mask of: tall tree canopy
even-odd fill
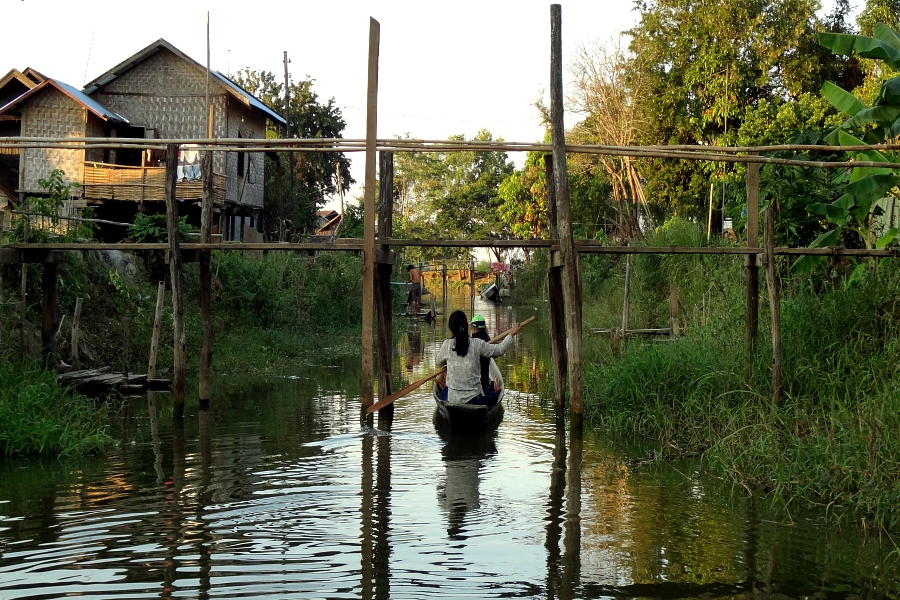
[[[316,225],[316,210],[325,203],[327,197],[338,192],[338,169],[342,190],[347,191],[355,182],[350,173],[350,160],[342,153],[315,152],[269,154],[266,160],[266,189],[267,229],[273,237],[283,239],[302,235]],[[245,68],[236,73],[234,81],[287,119],[290,124],[290,137],[303,139],[318,138],[342,138],[346,123],[333,98],[322,102],[312,87],[314,80],[308,78],[290,83],[290,106],[285,111],[284,85],[270,72]],[[269,137],[285,138],[288,132],[283,127],[270,129]],[[292,165],[294,175],[293,188],[289,176]]]

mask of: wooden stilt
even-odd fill
[[[20,355],[22,363],[26,362],[27,340],[26,328],[27,320],[27,264],[22,262],[21,269],[20,309],[20,324],[21,328],[20,341]],[[22,217],[24,219],[23,226],[23,241],[28,244],[29,236],[29,218],[27,215]]]
[[[379,375],[378,396],[380,400],[392,394],[391,376],[392,372],[392,294],[390,282],[391,278],[393,258],[389,246],[383,244],[379,250],[379,259],[375,273],[376,282],[375,306],[378,325],[378,345]],[[380,159],[378,227],[378,240],[386,240],[392,236],[393,197],[393,152],[380,152]],[[379,419],[392,419],[394,411],[393,403],[379,410]]]
[[[565,304],[563,290],[562,268],[554,265],[554,258],[558,259],[558,251],[553,251],[548,272],[548,301],[550,316],[551,349],[554,375],[555,403],[558,411],[564,410],[567,385],[567,358],[565,319]],[[556,190],[552,155],[545,153],[544,158],[548,203],[549,230],[551,238],[558,239],[559,234],[556,199]]]
[[[76,301],[71,334],[71,359],[74,370],[81,370],[81,366],[79,350],[80,326],[80,321],[83,303],[83,298],[79,297]]]
[[[774,213],[772,204],[770,202],[765,215],[765,258],[766,278],[770,307],[772,334],[773,359],[772,368],[772,392],[773,402],[776,406],[780,405],[782,393],[782,349],[780,307],[780,293],[776,274],[774,248]]]
[[[747,255],[746,259],[747,301],[746,324],[746,340],[748,353],[752,353],[756,344],[758,333],[759,279],[759,269],[756,255]],[[758,248],[759,177],[760,163],[748,163],[746,181],[747,187],[747,220],[746,224],[747,240],[747,247]]]
[[[166,162],[166,199],[169,254],[168,259],[170,270],[174,323],[174,361],[172,387],[173,397],[173,416],[178,418],[183,417],[184,411],[186,368],[186,336],[184,318],[183,289],[183,273],[178,226],[178,210],[176,194],[177,164],[179,145],[170,143],[167,147]]]
[[[551,7],[551,74],[550,78],[551,102],[551,126],[554,172],[561,258],[564,266],[563,279],[563,291],[565,300],[566,325],[568,349],[569,396],[575,425],[580,427],[583,412],[584,392],[582,375],[582,304],[578,255],[574,245],[571,205],[570,201],[566,158],[562,66],[561,6],[554,3]]]
[[[41,353],[44,366],[49,370],[56,371],[58,366],[57,345],[57,330],[58,326],[57,313],[58,288],[57,284],[59,265],[55,263],[48,263],[43,265],[42,284],[42,304]]]
[[[152,333],[147,375],[148,380],[156,379],[156,366],[162,315],[165,290],[165,282],[161,281],[158,284],[158,290],[153,330]]]
[[[376,162],[377,106],[379,47],[380,41],[380,26],[377,20],[370,18],[368,66],[365,184],[364,199],[364,244],[362,326],[362,382],[361,401],[363,410],[374,404],[374,353],[373,348],[374,326],[374,286],[375,254],[375,208]]]
[[[209,250],[199,251],[200,294],[199,294],[202,335],[202,346],[199,359],[199,388],[198,392],[200,407],[205,408],[209,406],[210,395],[209,390],[209,380],[213,347],[213,326],[211,312],[211,288],[212,284],[211,263],[211,254]],[[210,243],[212,226],[213,210],[213,176],[212,151],[203,152],[201,167],[203,182],[203,191],[201,209],[201,224],[200,237],[202,243]],[[209,117],[212,118],[212,110]]]
[[[5,301],[2,276],[0,279],[0,319],[3,319],[0,323],[0,348],[2,348],[3,332],[6,323],[5,306]],[[5,221],[6,213],[0,210],[0,247],[3,247],[3,240],[5,233]]]
[[[624,291],[622,325],[622,329],[623,337],[628,330],[630,322],[630,293],[632,269],[632,255],[628,254],[626,257],[626,265]]]

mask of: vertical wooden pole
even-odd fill
[[[0,277],[0,319],[3,319],[0,322],[0,348],[2,348],[3,332],[6,323],[5,306],[5,302],[2,277]],[[5,221],[6,213],[0,210],[0,247],[3,247],[3,241],[5,233]]]
[[[21,266],[20,312],[21,325],[20,346],[20,351],[21,361],[24,363],[26,359],[26,345],[27,295],[27,263],[23,262]],[[27,214],[22,216],[24,220],[23,225],[23,242],[28,244],[29,236],[29,217]]]
[[[470,313],[469,318],[474,317],[475,294],[475,262],[472,258],[470,265]]]
[[[759,270],[756,254],[750,254],[745,258],[747,287],[746,338],[748,352],[752,352],[756,345],[758,330],[759,280]],[[747,220],[746,227],[748,248],[758,248],[759,244],[758,219],[759,207],[759,175],[760,167],[759,163],[747,163]]]
[[[776,276],[774,248],[774,213],[772,204],[770,202],[765,215],[765,236],[766,278],[770,307],[772,334],[773,360],[772,367],[772,386],[773,402],[776,406],[780,405],[782,393],[782,354],[780,312],[780,294]]]
[[[368,68],[365,183],[364,200],[363,289],[362,320],[362,382],[361,401],[363,410],[374,403],[374,355],[373,351],[374,313],[375,228],[376,148],[377,118],[378,67],[380,36],[380,24],[374,19],[370,18]]]
[[[42,305],[41,352],[44,365],[48,370],[56,371],[58,366],[57,347],[57,330],[58,326],[57,313],[58,288],[57,283],[59,266],[56,262],[44,264],[42,276]]]
[[[151,341],[150,352],[147,375],[148,380],[156,379],[156,366],[159,340],[163,307],[165,290],[165,282],[161,280],[158,284],[158,290],[154,322]]]
[[[554,376],[555,402],[558,411],[564,410],[567,384],[567,363],[568,359],[566,343],[565,304],[563,289],[562,267],[554,266],[554,259],[558,257],[558,251],[552,251],[550,265],[548,272],[548,300],[550,315],[551,348]],[[549,231],[551,239],[559,239],[555,181],[552,154],[544,154],[544,160],[548,202]]]
[[[630,292],[632,269],[632,255],[628,254],[626,257],[626,265],[624,289],[623,311],[622,322],[622,335],[625,336],[628,330],[630,321]]]
[[[130,326],[129,317],[126,316],[123,320],[123,345],[121,383],[124,386],[129,384],[128,365],[128,357],[130,349]]]
[[[568,366],[570,401],[576,425],[580,425],[583,412],[584,392],[582,375],[582,305],[578,256],[574,244],[571,206],[569,193],[566,157],[562,70],[561,5],[551,4],[551,70],[550,79],[551,101],[551,128],[558,223],[561,257],[564,265],[563,280],[568,348]]]
[[[679,306],[677,285],[674,282],[670,284],[670,337],[674,339],[680,336],[680,332]]]
[[[76,301],[71,334],[71,357],[73,368],[76,370],[81,370],[81,365],[79,352],[80,320],[83,302],[83,298],[79,297]]]
[[[447,271],[446,258],[442,265],[442,285],[443,303],[444,313],[446,316],[448,299],[447,300],[448,292]]]
[[[209,390],[209,379],[213,349],[213,326],[211,314],[211,288],[212,284],[211,263],[211,251],[202,249],[199,254],[200,287],[199,294],[202,336],[202,346],[199,359],[199,402],[201,409],[209,406],[210,395]],[[200,239],[201,243],[210,243],[212,226],[214,200],[213,195],[213,163],[211,150],[203,153],[201,165],[203,184],[201,211],[201,222]],[[210,120],[210,129],[214,126]]]
[[[392,371],[392,295],[390,282],[392,269],[390,258],[390,246],[383,244],[380,248],[381,259],[375,272],[376,280],[375,306],[377,315],[378,327],[379,381],[378,391],[379,399],[386,397],[392,393],[391,377]],[[392,234],[393,198],[393,153],[382,151],[379,156],[379,189],[378,234],[379,241],[385,242]],[[389,419],[393,417],[394,404],[392,403],[379,410],[379,419]]]
[[[708,218],[707,237],[708,243],[711,239],[711,229],[713,213],[714,193],[714,185],[711,181],[710,185],[709,204]]]
[[[177,163],[179,148],[178,144],[169,144],[167,148],[166,161],[166,198],[169,256],[174,322],[174,362],[172,388],[173,394],[173,416],[179,418],[184,416],[184,406],[186,369],[186,338],[184,318],[183,289],[183,273],[178,226],[179,219],[176,193]]]

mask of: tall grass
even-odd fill
[[[114,442],[107,431],[107,410],[105,405],[94,402],[72,390],[59,387],[54,373],[35,367],[22,367],[5,360],[0,366],[0,455],[7,456],[40,455],[80,455],[102,451],[112,446]]]
[[[771,350],[764,288],[760,322],[760,338],[754,352],[748,352],[744,340],[745,290],[741,265],[717,257],[647,256],[635,261],[635,309],[647,326],[664,326],[668,317],[668,283],[677,283],[688,333],[674,342],[633,341],[620,351],[602,350],[587,358],[585,372],[587,418],[604,427],[636,431],[662,438],[673,451],[702,451],[712,471],[750,489],[762,490],[789,506],[800,503],[821,504],[836,513],[862,514],[881,526],[897,529],[900,523],[900,389],[893,379],[900,360],[900,311],[896,299],[900,290],[900,270],[895,267],[871,268],[863,279],[850,287],[842,281],[840,264],[812,280],[783,279],[782,325],[785,391],[781,405],[773,405],[770,374]],[[646,243],[654,245],[701,243],[688,224],[678,223],[662,229]],[[604,303],[587,302],[586,310],[595,320],[610,310]]]

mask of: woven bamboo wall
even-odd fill
[[[227,179],[226,199],[231,202],[262,209],[264,202],[264,153],[245,153],[244,173],[242,177],[238,177],[238,153],[227,153],[226,171]],[[237,138],[258,139],[265,138],[266,126],[265,118],[243,106],[238,101],[231,99],[228,104],[227,136],[231,138]]]
[[[85,129],[86,111],[80,104],[52,87],[47,87],[29,100],[22,108],[22,135],[36,137],[83,137]],[[22,188],[26,193],[39,193],[43,191],[37,181],[42,178],[47,178],[53,169],[62,169],[65,173],[65,178],[70,181],[81,181],[85,150],[47,149],[23,149],[20,155],[20,168]]]
[[[92,94],[100,103],[128,119],[132,125],[156,129],[160,138],[207,138],[206,73],[164,48]],[[224,137],[226,132],[226,90],[212,79],[210,92],[214,110],[214,137]],[[225,173],[225,158],[223,152],[215,152],[214,157],[214,172]]]
[[[129,167],[87,162],[84,167],[84,196],[89,199],[119,200],[126,201],[165,201],[165,167]],[[176,183],[176,194],[179,199],[190,200],[198,200],[202,198],[202,181],[185,181]],[[214,174],[214,202],[220,204],[224,202],[226,184],[224,175]]]

